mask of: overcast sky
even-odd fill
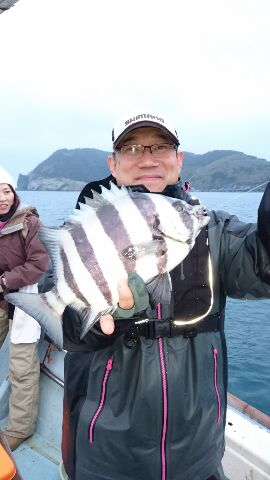
[[[16,177],[20,173],[28,173],[57,149],[90,147],[106,150],[111,150],[111,131],[113,123],[132,109],[150,109],[158,114],[167,113],[175,124],[184,150],[201,153],[216,149],[233,149],[270,160],[270,31],[269,26],[270,0],[165,0],[137,0],[133,2],[118,0],[19,0],[14,7],[0,16],[0,163]]]

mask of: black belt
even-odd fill
[[[131,338],[136,336],[142,336],[148,339],[156,339],[162,337],[173,337],[181,335],[187,338],[193,338],[197,336],[197,334],[212,331],[217,331],[219,330],[224,317],[223,312],[219,312],[213,315],[209,315],[194,325],[175,325],[171,319],[163,320],[150,320],[140,323],[136,323],[136,319],[116,321],[116,327],[115,334],[126,334]]]

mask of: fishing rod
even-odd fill
[[[266,181],[259,185],[254,186],[256,187],[250,188],[250,189],[246,191],[242,191],[239,195],[229,200],[228,203],[231,203],[240,198],[244,195],[253,191],[256,190],[256,189],[266,185],[268,182],[269,184],[269,180]]]
[[[241,192],[239,195],[235,196],[228,201],[229,204],[235,202],[235,200],[239,199],[240,198],[244,195],[251,192],[256,190],[257,189],[266,185],[270,180],[268,178],[268,180],[260,184],[258,184],[251,188],[245,191],[241,191]],[[193,174],[187,181],[190,186],[191,186],[191,180],[195,177],[196,179],[196,177],[200,178],[202,176],[199,174]]]

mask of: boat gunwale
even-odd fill
[[[261,411],[244,401],[232,394],[228,392],[227,395],[227,401],[229,406],[231,406],[242,413],[244,415],[257,422],[257,423],[270,430],[270,416]]]

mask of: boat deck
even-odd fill
[[[41,478],[45,480],[59,480],[59,465],[61,457],[60,450],[56,448],[48,442],[45,442],[43,437],[37,434],[35,434],[30,440],[23,443],[13,454],[13,456],[18,467],[21,475],[24,480],[30,479],[33,480],[40,480]]]
[[[41,371],[40,386],[40,403],[38,420],[35,434],[21,445],[13,452],[13,456],[18,467],[23,480],[59,480],[60,476],[59,471],[59,464],[61,460],[61,448],[63,388],[60,383],[63,385],[63,364],[64,352],[60,352],[56,350],[51,355],[53,360],[49,363],[46,359],[46,366],[50,368],[50,372],[58,379],[58,383]],[[10,387],[6,379],[8,368],[7,362],[8,354],[8,342],[6,341],[0,352],[0,363],[1,367],[0,378],[0,426],[3,428],[6,424],[8,409],[7,405]],[[46,344],[40,341],[40,358],[44,360]]]

